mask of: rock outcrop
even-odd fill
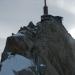
[[[73,75],[75,74],[74,72],[75,66],[74,67],[75,63],[74,65],[75,61],[75,60],[72,50],[73,52],[72,46],[70,42],[70,41],[72,38],[68,32],[67,32],[62,23],[61,19],[58,18],[60,17],[52,17],[51,15],[51,20],[47,21],[44,21],[37,24],[38,30],[37,34],[36,47],[37,45],[39,52],[40,50],[39,54],[45,61],[45,62],[47,65],[48,70],[47,71],[47,75]],[[58,74],[55,73],[58,72]],[[51,67],[52,65],[52,69]],[[54,73],[56,74],[53,74]]]
[[[1,62],[4,62],[7,58],[8,60],[9,53],[10,51],[12,55],[18,54],[28,58],[32,58],[34,62],[34,58],[37,56],[39,58],[39,62],[37,63],[42,64],[46,65],[46,67],[45,71],[41,71],[40,73],[41,75],[41,72],[45,72],[44,75],[75,75],[75,59],[73,51],[74,51],[74,48],[72,46],[75,44],[72,44],[71,40],[73,40],[74,41],[72,37],[70,35],[65,28],[62,23],[62,17],[56,16],[57,17],[53,16],[50,16],[49,20],[42,21],[38,22],[36,26],[35,26],[31,21],[27,27],[25,27],[25,26],[20,29],[17,34],[13,34],[13,35],[7,38],[7,41],[5,49],[2,55],[2,59]],[[25,73],[29,73],[26,75],[30,75],[32,73],[27,71],[22,70],[19,72],[15,72],[16,75],[20,75]],[[36,65],[37,62],[35,62]]]

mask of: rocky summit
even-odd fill
[[[7,75],[9,74],[10,75],[75,75],[75,49],[74,44],[75,46],[75,41],[67,31],[63,25],[62,20],[63,18],[59,16],[53,16],[48,14],[48,8],[46,4],[46,0],[45,0],[44,13],[45,14],[41,16],[41,21],[39,22],[35,25],[31,22],[26,26],[20,28],[18,32],[16,34],[12,34],[12,36],[9,36],[7,39],[5,48],[2,54],[2,56],[0,66],[1,68],[0,75],[6,75],[5,70],[9,71],[8,72]]]

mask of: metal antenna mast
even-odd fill
[[[46,0],[44,0],[44,5],[45,3],[44,8],[44,15],[48,15],[48,9],[47,5]]]
[[[44,0],[45,6],[47,6],[46,1],[47,0]]]

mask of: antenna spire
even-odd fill
[[[44,0],[45,6],[47,6],[46,1],[47,0]]]
[[[41,17],[41,21],[51,20],[50,19],[51,16],[48,14],[48,7],[46,1],[48,0],[44,0],[44,4],[43,11],[43,15]]]
[[[44,15],[48,15],[48,9],[47,5],[46,0],[44,0],[44,5],[45,3],[44,8]]]

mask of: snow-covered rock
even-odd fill
[[[18,54],[14,55],[11,55],[13,56],[9,55],[8,59],[7,59],[2,63],[2,67],[1,70],[0,75],[15,75],[14,72],[15,70],[16,72],[19,71],[24,70],[22,69],[28,70],[29,68],[34,66],[34,64],[32,60],[33,59],[29,59],[24,57],[20,55],[16,55]]]

